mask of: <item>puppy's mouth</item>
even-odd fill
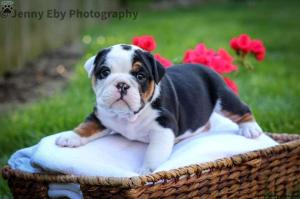
[[[121,97],[113,102],[109,107],[109,108],[113,108],[111,107],[116,103],[120,102],[120,101],[124,103],[128,108],[131,112],[132,110],[130,106],[127,101],[122,97],[124,96],[121,96]]]
[[[139,109],[135,111],[136,110],[133,110],[129,104],[123,97],[122,95],[121,97],[113,102],[109,107],[109,108],[113,108],[113,105],[119,102],[122,102],[128,107],[129,111],[133,112],[135,114],[139,113],[143,108],[144,108],[145,104],[142,100],[141,103],[141,105]]]

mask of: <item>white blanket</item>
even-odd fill
[[[30,172],[59,172],[67,174],[95,176],[128,177],[138,175],[137,170],[141,167],[144,155],[147,145],[143,143],[130,141],[118,135],[108,136],[94,141],[84,146],[76,148],[62,148],[55,145],[55,140],[61,133],[43,138],[37,145],[17,151],[9,160],[9,165],[15,169],[19,169]],[[261,149],[277,145],[276,142],[264,134],[255,139],[250,139],[235,134],[238,129],[237,125],[225,118],[217,114],[213,114],[211,118],[212,128],[208,131],[182,141],[175,145],[169,160],[158,167],[155,172],[159,171],[172,169],[193,164],[206,162],[254,150]],[[64,196],[72,198],[82,198],[79,186],[75,184],[62,185],[56,184],[50,184],[48,193],[50,197],[60,197]],[[70,133],[71,131],[61,132],[64,133]]]

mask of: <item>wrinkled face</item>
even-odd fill
[[[99,52],[96,56],[91,58],[86,62],[85,67],[92,79],[93,89],[96,95],[97,106],[104,108],[118,114],[136,114],[143,109],[144,106],[151,101],[157,85],[164,74],[164,69],[153,57],[150,53],[144,51],[136,46],[120,44],[105,49]]]

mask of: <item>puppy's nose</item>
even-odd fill
[[[119,82],[119,84],[118,82],[116,86],[117,88],[121,94],[121,96],[122,96],[127,94],[127,90],[131,87],[129,85],[123,82]]]

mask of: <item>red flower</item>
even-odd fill
[[[256,40],[258,39],[254,40],[251,42],[251,49],[250,49],[254,54],[259,53],[262,51],[265,51],[265,48],[261,40]]]
[[[199,55],[195,53],[193,57],[191,58],[193,58],[191,62],[189,63],[198,64],[202,64],[208,66],[209,66],[210,60],[210,58],[208,56],[204,55]]]
[[[219,49],[217,53],[212,49],[207,49],[207,47],[202,43],[201,43],[196,46],[194,50],[187,50],[184,55],[183,62],[183,63],[187,63],[202,64],[212,69],[221,74],[225,73],[229,73],[235,70],[237,70],[237,68],[233,63],[233,57],[231,57],[227,51],[223,49]]]
[[[233,38],[230,40],[230,44],[231,48],[237,51],[239,50],[238,41],[237,43],[237,38]]]
[[[195,52],[191,49],[190,49],[186,51],[185,50],[183,61],[183,63],[191,63],[193,59],[194,53]]]
[[[255,56],[258,61],[262,61],[264,59],[266,51],[265,47],[262,41],[260,40],[253,40],[251,43],[251,51]]]
[[[251,43],[251,39],[249,35],[245,34],[242,34],[238,37],[237,42],[239,47],[244,53],[248,53],[250,50]]]
[[[232,49],[233,49],[238,53],[242,51],[242,52],[246,54],[250,51],[251,45],[251,39],[249,35],[245,34],[242,34],[236,38],[232,38],[230,41],[230,45]]]
[[[166,68],[170,67],[170,66],[174,64],[169,60],[163,57],[159,54],[156,54],[155,53],[154,58],[158,61]]]
[[[237,95],[238,95],[238,88],[235,82],[229,78],[226,78],[225,76],[224,80],[227,86]]]
[[[255,54],[256,59],[259,61],[260,61],[264,60],[265,56],[265,51],[262,51],[262,52]]]
[[[214,57],[211,62],[209,66],[210,66],[217,72],[221,74],[228,73],[232,72],[233,71],[237,70],[237,67],[231,63],[228,62],[220,57]]]
[[[218,50],[218,55],[224,59],[225,60],[231,63],[233,62],[233,58],[225,49],[221,48]]]
[[[235,50],[239,56],[240,52],[243,52],[244,55],[248,54],[249,52],[253,54],[257,60],[257,61],[261,61],[264,60],[266,52],[266,49],[262,41],[257,39],[251,40],[250,36],[246,34],[242,34],[238,37],[234,38],[231,39],[230,44],[231,48]],[[241,57],[244,58],[244,56]]]
[[[200,43],[198,44],[197,44],[195,48],[195,52],[198,54],[205,54],[206,53],[208,49],[206,48],[205,44],[201,43]]]
[[[216,57],[212,59],[210,64],[209,66],[211,67],[217,72],[221,74],[224,73],[225,63],[223,60],[218,57]]]
[[[156,47],[156,43],[153,37],[149,35],[143,35],[145,36],[135,37],[132,39],[132,44],[133,44],[140,47],[141,48],[145,50],[150,52],[154,50]]]

